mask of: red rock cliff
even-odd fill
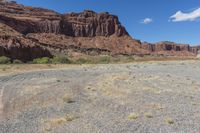
[[[37,57],[57,55],[57,54],[70,55],[74,53],[95,54],[137,54],[141,55],[148,54],[167,54],[176,55],[176,53],[182,53],[179,55],[189,55],[197,52],[200,47],[191,47],[188,45],[182,45],[169,42],[163,42],[155,44],[143,43],[130,37],[128,33],[124,27],[119,21],[118,17],[110,14],[106,12],[102,13],[97,13],[93,11],[87,10],[80,13],[75,13],[61,14],[51,10],[40,8],[29,7],[19,4],[12,2],[7,3],[0,1],[0,57],[2,55],[11,57],[13,59],[30,60]]]

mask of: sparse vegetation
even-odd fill
[[[166,118],[165,121],[167,124],[174,124],[174,120],[171,118]]]
[[[101,55],[99,56],[87,56],[83,58],[80,58],[74,61],[73,63],[78,64],[103,64],[116,63],[127,62],[131,62],[135,60],[133,56],[129,57],[131,56],[115,56],[105,55]]]
[[[74,120],[75,118],[75,116],[71,114],[66,114],[65,116],[65,120],[69,122]],[[77,118],[77,117],[76,116],[76,118]]]
[[[75,116],[71,114],[67,114],[64,116],[59,118],[47,119],[49,120],[44,120],[44,124],[46,124],[49,128],[47,129],[59,126],[65,124],[66,122],[70,122],[74,120],[76,117],[73,117]]]
[[[61,56],[56,56],[51,59],[51,63],[56,64],[69,64],[72,62],[67,58],[69,57]]]
[[[28,61],[25,63],[32,64],[101,64],[118,63],[126,63],[138,61],[149,61],[154,60],[152,61],[170,60],[180,60],[183,58],[167,58],[161,57],[145,56],[141,57],[133,55],[112,55],[114,56],[108,55],[98,55],[96,56],[84,55],[79,58],[70,57],[64,56],[54,56],[53,58],[45,57],[33,59],[32,61]],[[1,57],[0,58],[0,64],[7,64],[11,63],[16,64],[22,64],[23,62],[19,60],[17,60],[11,61],[11,59],[7,57],[3,56]]]
[[[72,98],[72,95],[68,94],[65,94],[63,97],[63,101],[67,103],[73,103],[74,102]]]
[[[147,118],[153,118],[153,114],[151,113],[146,113],[143,115]]]
[[[56,127],[65,123],[66,122],[68,121],[64,118],[54,118],[56,119],[52,119],[44,121],[44,123],[49,125],[51,127]]]
[[[0,64],[10,64],[11,63],[11,59],[7,57],[3,56],[1,56],[0,59]]]
[[[13,64],[22,64],[24,63],[20,60],[17,59],[13,61]]]
[[[77,60],[76,59],[75,64],[88,64],[92,63],[92,61],[87,59],[81,58]]]
[[[43,58],[38,58],[34,59],[32,63],[37,64],[46,64],[50,63],[50,58],[48,57],[41,57]]]
[[[134,120],[138,118],[140,116],[136,113],[133,113],[129,114],[128,118],[131,120]]]
[[[111,57],[109,56],[104,56],[100,57],[99,63],[103,64],[107,64],[111,62]]]

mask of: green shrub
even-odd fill
[[[55,58],[54,56],[52,60],[51,58],[51,63],[58,64],[68,64],[72,62],[68,59],[68,58],[63,56],[63,57],[56,56]]]
[[[49,57],[43,57],[41,58],[37,58],[33,60],[33,63],[36,64],[46,64],[51,63],[51,62]]]
[[[134,61],[136,59],[132,56],[128,56],[127,59],[130,61]]]
[[[74,63],[81,64],[87,64],[91,63],[91,61],[87,59],[81,58],[75,61],[77,62]]]
[[[20,60],[17,59],[13,61],[13,64],[20,64],[24,63]]]
[[[112,60],[112,62],[117,63],[121,61],[120,57],[113,57]]]
[[[0,59],[0,64],[7,64],[11,63],[11,59],[7,57],[3,56],[1,56]]]
[[[107,64],[110,63],[111,59],[110,56],[104,56],[100,58],[99,63]]]

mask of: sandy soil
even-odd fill
[[[200,131],[200,61],[184,61],[146,62],[123,64],[92,65],[74,66],[50,66],[40,66],[40,68],[30,66],[28,70],[22,69],[24,65],[17,69],[13,66],[2,72],[0,78],[0,131],[3,133],[91,133],[122,133],[120,132],[129,133],[174,133],[196,133]],[[30,67],[35,70],[30,71]]]

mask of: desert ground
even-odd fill
[[[198,133],[200,129],[200,61],[194,60],[188,61],[159,61],[139,62],[123,64],[77,65],[4,65],[0,66],[0,132],[3,133]]]

